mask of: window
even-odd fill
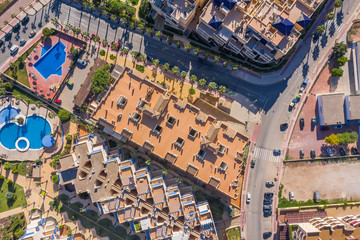
[[[197,155],[198,158],[203,159],[204,159],[204,158],[206,154],[206,152],[204,150],[200,149]]]
[[[170,116],[169,116],[167,120],[167,124],[171,125],[172,126],[175,124],[176,120],[174,117]]]
[[[189,135],[190,137],[195,138],[197,137],[198,133],[198,131],[192,128],[190,128]]]
[[[162,127],[158,125],[157,124],[153,130],[154,133],[159,134],[162,132]]]

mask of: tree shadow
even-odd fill
[[[317,60],[318,59],[320,50],[318,45],[316,45],[313,51],[313,55],[312,56],[313,60]]]
[[[341,11],[337,13],[336,18],[336,22],[339,27],[341,25],[343,21],[344,15],[342,11]]]
[[[303,65],[302,72],[302,76],[305,78],[307,75],[309,71],[309,67],[308,63],[307,63]]]
[[[321,46],[323,49],[326,45],[328,41],[328,37],[325,33],[322,37],[320,43],[321,41]]]
[[[333,37],[336,31],[335,25],[334,21],[333,21],[330,26],[329,29],[329,33],[330,37]]]

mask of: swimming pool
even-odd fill
[[[62,75],[62,66],[65,61],[66,57],[65,48],[67,47],[60,41],[59,41],[47,51],[43,54],[43,52],[42,51],[42,56],[40,58],[34,65],[34,66],[41,75],[46,79],[52,74],[56,74],[60,76]]]
[[[51,49],[52,46],[44,46],[43,48],[42,46],[41,55],[42,56],[50,49]]]
[[[26,124],[22,126],[19,126],[15,123],[8,123],[3,126],[0,131],[0,140],[3,146],[9,149],[27,149],[27,147],[31,149],[39,149],[43,147],[42,140],[43,137],[51,133],[51,129],[50,125],[47,120],[41,117],[36,115],[26,117]],[[28,143],[24,140],[24,139],[28,139]],[[29,146],[26,145],[29,143]],[[16,148],[17,144],[18,148]]]
[[[0,111],[0,125],[1,125],[9,121],[14,118],[19,114],[19,110],[16,109],[11,107],[12,106],[8,106]]]

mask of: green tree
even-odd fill
[[[316,33],[321,33],[325,32],[326,29],[324,25],[320,25],[321,26],[318,26],[316,31],[318,32]]]
[[[336,0],[334,4],[335,7],[338,8],[342,6],[342,0]]]
[[[335,56],[336,57],[340,57],[345,55],[347,51],[347,47],[348,48],[346,44],[342,42],[338,43],[337,42],[333,48],[333,53]]]
[[[117,16],[113,14],[110,16],[110,18],[112,21],[116,21],[117,20]]]
[[[188,43],[184,45],[184,49],[188,52],[191,50],[192,46],[190,43]]]
[[[348,58],[344,56],[342,56],[337,59],[337,63],[339,66],[343,66],[348,62]]]
[[[145,28],[145,24],[142,22],[137,25],[137,29],[140,29],[138,30],[143,31]]]
[[[335,17],[334,13],[329,13],[326,15],[326,19],[329,20],[335,19],[333,18]]]
[[[341,144],[347,145],[347,144],[356,142],[358,139],[358,134],[355,132],[347,132],[343,133],[339,133],[335,135],[338,137],[340,145]]]
[[[207,83],[207,81],[203,78],[199,80],[199,85],[201,86],[205,86]]]
[[[10,201],[14,199],[14,193],[12,192],[7,192],[6,195],[5,194],[7,200]]]
[[[158,30],[155,34],[156,37],[160,37],[161,36],[161,32],[159,31]]]
[[[151,159],[147,159],[145,162],[146,165],[149,166],[151,165],[151,161],[153,161]]]
[[[124,47],[121,49],[121,53],[124,55],[127,55],[129,51],[128,48]]]
[[[196,56],[198,56],[200,52],[200,49],[199,48],[195,48],[193,51]]]
[[[162,172],[163,175],[167,175],[168,174],[168,170],[167,169],[163,169]]]
[[[195,89],[194,88],[190,88],[189,91],[189,95],[194,95],[195,93]]]
[[[216,89],[217,85],[215,82],[210,82],[208,85],[209,89],[212,90]]]
[[[198,79],[198,77],[197,76],[193,74],[193,75],[190,76],[190,81],[191,83],[195,83]]]
[[[154,59],[152,62],[154,66],[158,67],[160,63],[160,61],[158,59]]]
[[[166,71],[168,71],[170,67],[170,64],[168,63],[164,63],[163,65],[163,69]]]
[[[56,175],[52,175],[51,179],[53,183],[58,183],[59,181],[58,176]]]
[[[62,122],[67,122],[70,118],[70,112],[68,112],[68,111],[64,109],[60,109],[58,113],[58,116]]]
[[[104,90],[104,86],[108,84],[109,84],[111,74],[107,71],[109,67],[107,64],[106,66],[95,70],[94,74],[91,80],[92,83],[91,88],[91,92],[96,93],[98,93]]]
[[[50,29],[47,27],[45,27],[42,31],[42,33],[45,39],[50,37],[50,36],[52,33],[51,29]]]
[[[152,34],[153,30],[151,27],[147,27],[146,30],[146,31],[148,34]]]
[[[331,71],[333,76],[339,77],[343,76],[343,70],[338,68],[333,68]]]
[[[324,139],[326,143],[333,145],[335,145],[339,144],[339,140],[338,136],[334,135],[336,134],[332,134],[329,136],[325,137],[325,139]]]
[[[69,141],[68,142],[72,140],[72,135],[67,135],[65,139],[67,140],[65,141]]]
[[[187,72],[183,71],[182,71],[180,75],[181,75],[182,78],[186,78],[187,74]]]
[[[213,61],[215,63],[219,61],[220,60],[220,56],[215,55]]]
[[[42,103],[41,101],[36,101],[35,104],[36,107],[39,108],[41,107]]]
[[[175,74],[179,73],[179,68],[176,66],[174,66],[171,70],[173,74]]]
[[[146,56],[144,54],[140,54],[139,58],[140,62],[145,62],[146,60]]]

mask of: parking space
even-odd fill
[[[330,67],[326,66],[319,76],[319,78],[313,87],[299,115],[289,145],[289,151],[288,155],[289,159],[300,159],[300,150],[304,150],[304,158],[310,158],[310,154],[311,150],[314,150],[317,157],[322,156],[328,156],[327,152],[327,148],[331,148],[335,155],[339,155],[339,146],[331,146],[324,141],[324,138],[332,134],[342,133],[348,131],[357,131],[356,126],[345,126],[341,129],[334,129],[333,127],[321,128],[312,124],[312,118],[316,116],[316,94],[328,93],[332,92]],[[345,150],[348,154],[353,145],[349,144]],[[304,121],[303,127],[301,126],[300,121]]]
[[[284,171],[282,172],[283,196],[288,199],[289,197],[289,192],[294,192],[294,199],[298,201],[306,201],[313,198],[314,191],[320,191],[320,199],[326,199],[330,200],[339,199],[344,199],[353,200],[360,199],[360,186],[358,183],[358,174],[360,170],[360,162],[345,161],[345,162],[334,163],[312,162],[289,163],[285,165]]]

